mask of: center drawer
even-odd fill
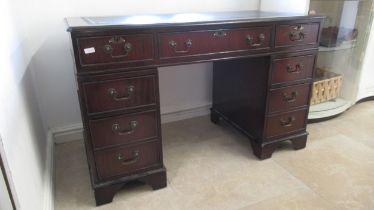
[[[180,32],[172,33],[163,33],[159,34],[159,44],[160,58],[168,58],[184,56],[189,56],[213,53],[245,50],[269,48],[270,47],[271,33],[271,25],[266,27],[259,27],[236,29],[229,29],[206,31]]]
[[[83,89],[86,101],[87,112],[91,114],[96,113],[118,110],[130,109],[134,108],[147,106],[152,105],[156,105],[156,86],[157,82],[156,79],[156,75],[152,74],[152,75],[128,78],[124,78],[112,80],[108,80],[97,82],[83,83]]]
[[[94,149],[96,149],[123,144],[127,144],[129,143],[143,141],[149,139],[158,137],[158,130],[157,111],[149,111],[147,112],[137,113],[95,120],[89,120],[89,126],[91,137],[92,142]]]
[[[155,141],[124,147],[117,148],[112,150],[107,150],[95,153],[95,160],[97,172],[100,179],[106,179],[117,176],[130,174],[161,165],[161,158],[160,141]]]

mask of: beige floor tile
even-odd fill
[[[145,185],[140,183],[136,183],[126,187],[117,193],[112,203],[118,203],[116,204],[122,207],[118,209],[141,210],[156,210],[175,209],[179,209],[179,204],[175,201],[176,199],[174,190],[169,186],[165,188],[153,191],[150,186]]]
[[[260,161],[253,155],[248,139],[224,123],[217,125],[211,123],[208,116],[191,119],[172,123],[164,124],[162,129],[163,139],[164,160],[168,174],[168,187],[154,192],[148,185],[132,183],[116,194],[112,203],[95,208],[93,192],[91,188],[83,143],[79,141],[56,145],[55,161],[56,167],[56,191],[55,210],[86,210],[90,209],[109,210],[113,209],[128,210],[160,210],[174,209],[181,210],[220,209],[235,210],[245,207],[244,209],[330,209],[337,205],[339,209],[374,209],[374,132],[374,102],[365,102],[354,107],[350,110],[337,118],[321,123],[310,124],[308,128],[310,134],[307,146],[304,150],[294,151],[288,142],[284,143],[282,147],[275,151],[271,160]]]
[[[366,101],[368,102],[359,103],[350,108],[349,110],[345,112],[342,116],[343,117],[347,119],[357,119],[366,118],[374,115],[374,101]]]
[[[330,137],[342,134],[353,139],[358,142],[362,143],[374,149],[374,101],[369,101],[367,102],[359,103],[354,106],[347,111],[337,117],[327,121],[315,123],[308,124],[307,130],[310,133],[308,141],[311,142]]]
[[[312,123],[308,124],[307,129],[307,130],[309,133],[308,139],[308,143],[320,140],[321,139],[328,137],[331,137],[340,134],[339,130],[334,127],[332,127],[328,125],[326,125],[326,122],[320,122],[318,123]]]
[[[209,167],[204,168],[204,163],[203,166],[196,167],[191,165],[200,165],[199,162],[182,166],[183,170],[191,173],[182,173],[172,179],[170,186],[176,193],[177,202],[181,205],[181,209],[237,209],[283,193],[303,188],[306,186],[272,161],[263,161],[261,165],[248,160],[246,164],[231,166],[230,162],[225,166],[226,170],[216,169]]]
[[[239,210],[339,210],[340,207],[334,206],[309,189],[300,189],[302,190],[295,191],[288,193],[283,194],[283,195],[265,200],[253,205],[245,207]]]
[[[278,163],[296,177],[302,181],[325,199],[336,205],[339,205],[341,209],[374,209],[374,150],[359,143],[354,140],[342,135],[327,138],[310,144],[307,148],[296,153],[288,152],[286,150],[275,152],[272,159]]]
[[[351,138],[358,142],[360,142],[374,149],[374,114],[372,115],[368,115],[359,119],[348,119],[344,118],[340,121],[331,125],[334,126],[339,132],[339,133]]]
[[[236,209],[282,193],[306,187],[305,185],[291,175],[285,170],[277,165],[272,160],[260,161],[252,155],[248,139],[231,130],[231,136],[227,136],[219,138],[212,138],[198,143],[175,148],[165,151],[165,163],[168,170],[168,179],[170,186],[176,193],[176,197],[181,209]]]
[[[215,138],[220,138],[224,136],[229,136],[230,138],[230,133],[227,132],[227,126],[223,125],[219,126],[214,124],[210,122],[209,116],[202,116],[204,117],[199,117],[176,122],[163,124],[162,126],[163,146],[170,148],[177,146],[178,147],[185,144],[190,145]],[[210,131],[214,130],[214,132]]]
[[[55,186],[56,190],[55,195],[55,210],[63,210],[78,209],[76,210],[91,209],[94,205],[94,199],[92,191],[88,172],[88,168],[85,155],[83,143],[82,141],[78,141],[61,144],[56,146],[55,163],[56,167],[55,172]]]

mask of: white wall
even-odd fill
[[[371,24],[371,29],[369,38],[363,62],[362,70],[360,78],[358,95],[357,100],[363,99],[363,98],[367,97],[374,96],[374,44],[374,20]]]
[[[308,14],[308,12],[310,0],[261,0],[260,3],[260,10],[264,11],[281,12],[286,12],[300,14]]]
[[[16,206],[13,207],[18,208],[18,201],[13,192],[15,191],[13,183],[8,178],[10,173],[9,166],[6,159],[3,145],[1,135],[0,137],[0,156],[1,160],[0,167],[0,210],[10,210],[13,208],[12,201],[13,201],[15,205]],[[13,196],[13,198],[11,201],[11,196]],[[8,189],[9,186],[9,191]]]
[[[19,209],[36,210],[40,210],[44,208],[44,194],[45,180],[48,180],[49,174],[46,173],[47,145],[46,131],[42,121],[35,92],[34,82],[34,73],[29,65],[32,57],[32,49],[29,40],[32,37],[27,33],[30,29],[28,25],[23,22],[27,17],[20,18],[20,11],[16,9],[18,5],[16,1],[7,0],[5,1],[0,1],[0,12],[1,16],[0,23],[2,29],[0,43],[1,48],[0,55],[0,111],[1,115],[0,122],[0,132],[2,139],[5,158],[7,159],[10,174],[9,181],[13,183],[16,196],[19,202]]]
[[[3,174],[0,170],[0,210],[11,210],[12,208],[12,206],[10,198],[6,185],[5,180],[3,176]]]

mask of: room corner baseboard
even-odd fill
[[[176,121],[183,120],[196,117],[207,115],[210,113],[210,109],[211,105],[210,104],[204,106],[196,107],[179,111],[164,113],[161,114],[161,123],[167,123]]]
[[[45,169],[44,172],[44,182],[43,187],[44,185],[43,191],[44,189],[43,196],[44,194],[43,199],[44,201],[43,206],[43,210],[54,210],[54,200],[55,196],[54,185],[54,176],[55,178],[54,171],[54,141],[53,136],[51,131],[50,130],[47,134],[47,141]]]
[[[56,144],[64,143],[72,141],[79,140],[83,139],[83,127],[82,123],[77,123],[66,126],[59,127],[57,128],[51,129],[52,136]],[[179,111],[164,113],[161,114],[161,123],[166,123],[187,119],[202,116],[207,115],[210,113],[210,109],[211,105],[209,103],[209,105],[192,108]]]
[[[83,139],[83,127],[82,123],[76,123],[66,126],[64,126],[52,129],[51,130],[54,140],[54,142],[58,144],[77,140]]]

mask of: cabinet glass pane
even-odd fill
[[[309,118],[311,119],[327,117],[338,114],[344,111],[354,104],[358,89],[358,81],[360,76],[360,72],[367,44],[372,18],[373,0],[310,0],[310,14],[316,14],[326,16],[321,36],[317,65],[317,73],[314,85],[311,110]],[[339,77],[344,79],[338,81]]]

